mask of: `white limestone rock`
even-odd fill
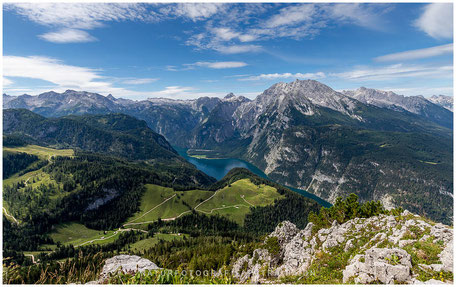
[[[113,274],[118,271],[121,271],[125,273],[130,272],[143,272],[147,270],[156,270],[161,269],[154,263],[147,259],[145,259],[135,255],[118,255],[111,258],[107,259],[101,273],[102,276],[106,276],[110,274]]]
[[[392,284],[396,282],[401,282],[405,283],[411,279],[411,256],[404,250],[397,248],[390,249],[386,248],[375,248],[375,247],[366,251],[366,255],[357,255],[346,268],[343,272],[343,283],[349,282],[350,278],[354,278],[355,283],[366,284],[371,283],[377,280],[385,284]]]

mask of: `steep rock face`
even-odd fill
[[[451,216],[452,185],[448,172],[448,177],[441,177],[444,165],[451,169],[451,165],[444,153],[451,148],[449,139],[434,136],[427,134],[416,116],[408,111],[398,112],[364,104],[334,91],[330,88],[315,81],[296,81],[288,84],[282,83],[274,85],[252,101],[241,104],[233,113],[234,131],[231,125],[211,129],[230,131],[230,137],[219,137],[217,141],[210,140],[213,133],[208,133],[206,128],[201,129],[199,137],[205,144],[206,149],[225,147],[225,151],[235,150],[234,156],[239,156],[260,168],[271,178],[283,184],[306,190],[332,202],[339,196],[345,196],[354,191],[363,200],[380,200],[390,206],[401,206],[438,220],[444,220],[448,216],[439,212],[444,209]],[[419,160],[414,146],[418,145],[432,147],[432,156],[440,155],[445,164],[433,165],[428,161]],[[435,206],[441,206],[434,210],[419,208],[421,199],[423,193],[435,194]],[[234,144],[232,137],[240,136]],[[240,147],[236,143],[242,142],[244,146]],[[431,175],[428,171],[436,169]],[[397,134],[404,131],[408,134]],[[438,145],[442,148],[434,149]],[[414,131],[421,134],[410,133]]]
[[[428,100],[421,96],[416,96],[404,97],[406,96],[396,94],[390,91],[385,91],[374,89],[370,89],[362,87],[353,91],[343,91],[343,93],[366,104],[368,104],[398,111],[402,111],[404,110],[421,116],[444,127],[451,128],[453,122],[452,117],[453,115],[451,111],[446,110],[440,105],[435,104],[432,100]]]
[[[442,171],[436,171],[432,175],[422,170],[441,169],[444,165],[430,166],[432,161],[420,161],[413,145],[430,146],[439,145],[443,148],[433,150],[432,156],[440,154],[442,159],[446,158],[444,154],[446,150],[451,150],[450,140],[440,136],[434,136],[428,133],[435,127],[436,132],[441,128],[436,125],[429,129],[428,122],[414,114],[401,108],[396,111],[365,104],[335,91],[328,87],[315,81],[297,81],[290,83],[280,83],[274,85],[252,101],[241,104],[233,113],[234,130],[230,124],[211,128],[218,131],[227,130],[230,136],[213,139],[213,134],[203,127],[194,142],[197,148],[199,137],[207,149],[221,149],[232,156],[238,156],[252,163],[261,169],[271,178],[283,184],[307,190],[331,202],[339,196],[345,196],[354,191],[363,200],[379,200],[391,206],[400,205],[438,220],[444,220],[446,215],[436,215],[434,210],[417,210],[422,192],[434,194],[440,207],[452,214],[450,205],[445,204],[452,199],[452,181],[440,177]],[[425,100],[429,106],[448,112]],[[451,163],[444,159],[451,171]],[[239,137],[237,141],[232,141],[235,136]],[[400,135],[396,132],[407,132]]]
[[[451,111],[453,111],[453,97],[442,95],[434,95],[428,99],[430,101],[447,109]]]
[[[237,108],[243,104],[251,101],[243,96],[235,96],[234,94],[230,93],[223,99],[216,104],[209,113],[195,128],[192,132],[192,136],[188,141],[190,146],[202,148],[214,146],[239,137],[239,133],[235,129],[233,115]]]
[[[315,270],[319,270],[319,264],[327,266],[332,264],[335,277],[340,278],[340,283],[382,283],[386,284],[401,283],[424,283],[418,279],[428,281],[435,272],[453,272],[453,258],[452,253],[453,229],[440,223],[436,224],[406,211],[397,216],[389,215],[381,215],[369,218],[356,218],[342,224],[336,222],[329,228],[316,230],[312,222],[305,229],[300,231],[291,222],[284,222],[277,226],[276,230],[266,238],[264,248],[255,250],[252,254],[238,259],[233,263],[232,275],[243,283],[274,282],[286,276],[314,276]],[[270,237],[275,237],[280,247],[280,251],[272,255],[267,249],[267,242]]]

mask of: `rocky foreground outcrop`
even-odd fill
[[[288,276],[299,276],[300,279],[309,277],[320,278],[314,283],[324,283],[321,273],[322,267],[328,272],[333,284],[335,279],[341,283],[381,283],[386,284],[403,283],[410,284],[417,283],[421,284],[452,283],[453,279],[453,228],[439,223],[434,223],[405,210],[400,216],[383,215],[367,218],[356,218],[339,225],[335,220],[330,228],[318,229],[310,222],[304,230],[300,230],[293,224],[286,221],[278,225],[273,233],[266,238],[263,248],[255,250],[252,255],[248,254],[240,258],[233,264],[232,273],[241,283],[268,283],[275,282]]]
[[[118,272],[129,273],[144,272],[147,270],[156,270],[161,269],[154,263],[147,259],[134,255],[118,255],[113,257],[106,260],[98,280],[94,281],[88,282],[88,284],[99,284],[103,283],[108,279],[110,275],[115,274]]]

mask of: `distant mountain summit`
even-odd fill
[[[452,120],[453,114],[443,109],[441,105],[436,104],[432,101],[420,96],[411,96],[407,97],[396,94],[393,92],[362,87],[353,91],[343,91],[343,93],[366,104],[368,104],[397,111],[405,111],[419,115],[429,120],[445,127],[452,128],[453,118]]]
[[[447,109],[451,111],[453,111],[453,97],[442,95],[434,95],[428,99],[430,101]]]

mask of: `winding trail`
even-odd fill
[[[20,224],[19,223],[15,217],[9,214],[8,214],[7,210],[3,207],[2,206],[3,211],[7,217],[12,219],[16,224]]]
[[[240,195],[240,196],[245,202],[251,206],[256,206],[252,204],[245,199],[245,195]]]
[[[178,215],[174,217],[161,219],[163,221],[171,221],[175,220],[179,218],[185,214],[190,213],[194,210],[207,214],[211,214],[217,210],[221,210],[231,208],[247,207],[248,208],[255,205],[249,202],[245,199],[245,195],[240,195],[240,197],[249,205],[239,204],[229,206],[225,206],[211,209],[210,211],[205,211],[198,208],[202,205],[210,200],[216,196],[222,189],[218,189],[220,190],[215,191],[213,195],[201,202],[192,209],[185,211]],[[168,201],[169,200],[176,196],[176,193],[174,195],[166,199],[162,202],[145,213],[139,217],[138,217],[123,225],[123,226],[136,225],[140,225],[152,223],[156,222],[158,220],[154,220],[139,222],[134,222],[143,217],[147,214]]]
[[[125,224],[122,225],[124,226],[131,225],[135,225],[138,223],[132,223],[135,221],[143,217],[149,213],[165,203],[169,200],[175,197],[176,195],[175,193],[174,195],[166,199],[162,202],[145,213],[139,217],[136,218]]]
[[[28,177],[24,183],[25,188],[28,184],[27,182],[29,181],[31,177]]]
[[[33,254],[24,254],[24,256],[32,257],[31,258],[33,264],[37,264],[37,262],[36,262]]]
[[[237,208],[241,206],[246,207],[248,208],[249,206],[242,204],[238,204],[234,205],[228,206],[216,208],[211,209],[211,211],[210,212],[201,210],[197,210],[206,214],[212,214],[213,212],[213,211],[225,209],[232,208]]]
[[[188,210],[183,212],[182,213],[175,217],[162,219],[162,221],[172,221],[180,217],[185,214],[192,212],[192,210]]]
[[[194,207],[194,210],[197,210],[197,208],[214,197],[216,196],[219,191],[221,191],[221,189],[218,190],[211,196],[197,205],[197,206]]]
[[[167,201],[177,195],[175,193],[173,196],[167,199],[144,214],[141,216],[123,225],[123,226],[132,225],[139,225],[153,223],[157,221],[157,220],[148,221],[140,222],[133,222],[135,221],[166,202]],[[161,220],[165,221],[172,221],[180,217],[185,214],[189,213],[193,210],[197,211],[197,209],[198,207],[214,197],[220,190],[217,190],[214,194],[202,202],[200,203],[194,208],[192,210],[188,210],[183,212],[177,216],[175,217],[167,218]]]
[[[92,243],[96,241],[101,241],[109,239],[115,236],[120,232],[137,231],[143,232],[144,233],[148,233],[147,231],[139,229],[127,228],[129,229],[123,229],[119,228],[118,230],[114,232],[111,236],[105,237],[103,236],[99,238],[90,240],[75,246],[73,247],[77,247],[82,246],[87,244]]]

